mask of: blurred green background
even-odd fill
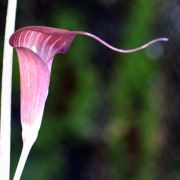
[[[16,28],[31,25],[40,25],[51,26],[65,29],[86,31],[96,34],[114,46],[126,49],[136,47],[148,41],[158,37],[169,37],[171,42],[154,44],[145,50],[131,54],[119,54],[108,49],[86,37],[77,37],[67,55],[56,55],[53,64],[50,88],[39,136],[36,143],[32,149],[22,176],[22,180],[180,180],[180,174],[180,58],[179,54],[180,44],[180,0],[51,0],[34,0],[30,1],[18,0]],[[22,147],[20,117],[19,71],[17,57],[15,52],[13,64],[12,120],[12,141],[11,176],[13,176]],[[7,2],[4,0],[0,0],[0,55],[2,60],[3,41],[5,18]]]

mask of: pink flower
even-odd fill
[[[66,53],[69,48],[71,43],[75,36],[74,32],[52,28],[36,26],[32,26],[23,28],[17,31],[11,36],[10,40],[10,44],[15,47],[18,55],[20,70],[21,99],[21,121],[23,133],[23,140],[31,137],[33,133],[32,128],[36,136],[40,127],[45,103],[48,93],[49,82],[50,82],[51,67],[54,56],[58,53]]]
[[[115,48],[105,42],[101,39],[96,36],[86,32],[78,31],[72,31],[41,26],[30,26],[18,30],[12,35],[10,39],[10,43],[16,50],[18,55],[20,70],[21,97],[21,119],[23,134],[23,140],[32,139],[32,137],[36,140],[37,136],[41,123],[45,104],[48,93],[50,78],[52,62],[54,57],[57,53],[67,53],[69,49],[72,42],[76,35],[83,35],[88,36],[98,41],[109,48],[115,51],[124,53],[128,53],[137,51],[142,49],[155,42],[160,41],[167,41],[167,38],[160,38],[152,41],[138,48],[130,50],[124,50]],[[34,132],[34,137],[32,136]]]

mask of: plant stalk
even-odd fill
[[[18,164],[13,180],[20,180],[24,167],[30,151],[33,144],[32,142],[32,144],[26,143],[24,143],[23,146],[22,150]]]
[[[11,102],[12,72],[12,70],[13,48],[9,45],[9,38],[14,31],[15,25],[16,8],[17,4],[17,0],[8,0],[7,14],[6,17],[5,35],[4,42],[3,60],[2,81],[1,102],[1,109],[0,140],[0,179],[3,180],[9,180],[10,174],[10,147],[11,127]]]

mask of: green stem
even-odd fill
[[[10,145],[11,125],[11,99],[12,69],[12,65],[13,51],[12,47],[10,47],[9,43],[9,39],[10,35],[14,32],[15,24],[15,19],[17,0],[9,0],[8,3],[7,13],[6,20],[5,34],[4,45],[3,60],[2,81],[1,102],[1,110],[0,139],[0,179],[3,180],[9,180],[10,174]]]
[[[20,180],[20,178],[22,174],[24,167],[30,151],[33,144],[31,144],[25,143],[23,146],[22,150],[18,164],[15,174],[13,180]]]

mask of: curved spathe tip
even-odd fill
[[[158,38],[150,41],[144,44],[139,47],[131,49],[126,50],[124,49],[117,48],[109,44],[97,36],[93,34],[87,32],[79,31],[75,31],[77,34],[87,36],[94,39],[103,45],[112,50],[120,53],[131,53],[136,52],[140,50],[142,50],[151,45],[158,42],[164,42],[162,41],[167,42],[168,40],[168,38]]]

